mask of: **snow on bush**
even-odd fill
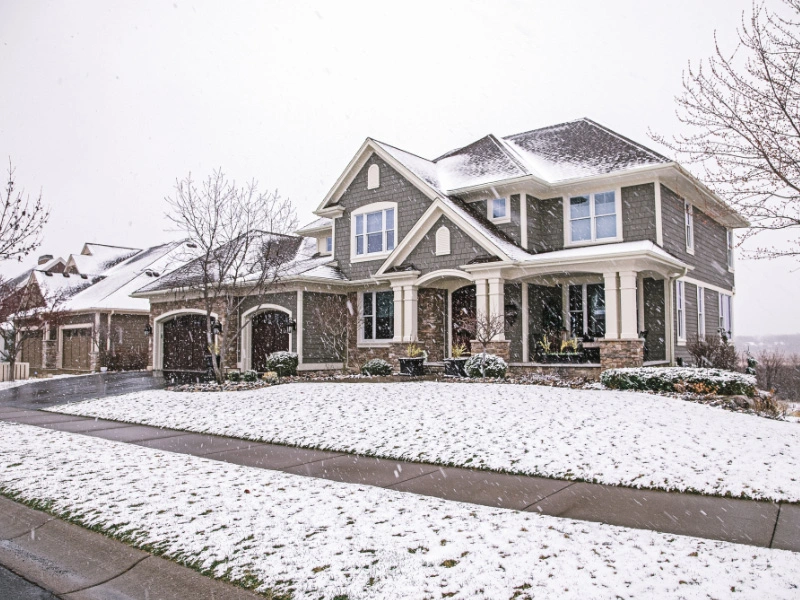
[[[392,370],[390,365],[387,361],[380,359],[372,359],[363,365],[361,370],[363,374],[373,376],[384,376],[391,375]]]
[[[245,382],[256,382],[258,379],[258,373],[254,370],[248,370],[243,373],[242,380]]]
[[[242,376],[240,372],[238,371],[231,371],[227,373],[227,379],[232,382],[237,383],[241,381]]]
[[[674,367],[642,367],[640,368],[622,368],[605,370],[601,376],[601,382],[608,388],[624,390],[679,392],[691,392],[700,394],[741,395],[753,396],[755,392],[756,378],[751,375],[717,369]]]
[[[267,359],[266,365],[269,370],[275,372],[280,377],[291,376],[296,375],[298,363],[298,355],[295,353],[284,351],[273,352]]]
[[[505,377],[507,370],[507,364],[501,357],[486,353],[479,353],[471,356],[465,364],[465,371],[469,377],[477,377],[500,378]]]

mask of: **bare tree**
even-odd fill
[[[50,290],[44,286],[39,286],[32,279],[20,285],[12,280],[0,282],[0,338],[3,342],[3,347],[0,351],[0,359],[10,364],[10,380],[15,379],[15,365],[26,341],[43,336],[48,329],[56,329],[67,321],[69,313],[63,309],[63,305],[68,296],[66,290]]]
[[[704,180],[719,194],[750,219],[752,226],[740,240],[767,230],[797,230],[800,222],[800,0],[784,0],[780,13],[767,10],[760,4],[754,3],[749,19],[743,14],[738,47],[727,54],[717,43],[715,55],[695,67],[690,64],[683,78],[683,94],[677,98],[677,115],[688,131],[669,140],[651,132],[651,137],[669,147],[688,163],[698,165]],[[795,236],[788,248],[760,247],[752,254],[756,257],[800,256],[800,237]]]
[[[353,336],[357,335],[358,327],[361,317],[361,311],[349,298],[336,296],[335,299],[318,303],[313,309],[312,318],[312,325],[317,334],[317,339],[326,351],[342,360],[344,371],[349,371],[351,365],[360,366],[360,357]]]
[[[15,170],[9,159],[8,178],[0,212],[0,261],[15,259],[20,261],[25,257],[38,248],[41,242],[41,232],[49,217],[49,210],[42,204],[42,194],[32,200],[25,190],[16,190]]]
[[[302,239],[289,235],[296,227],[295,211],[291,203],[276,192],[260,193],[254,180],[241,188],[219,168],[198,187],[190,174],[185,179],[177,181],[174,195],[165,199],[170,209],[167,216],[187,238],[189,251],[188,263],[171,274],[168,280],[188,296],[199,296],[206,315],[207,344],[216,381],[223,382],[230,352],[234,352],[246,323],[238,318],[245,303],[260,303],[267,293],[274,291],[297,255]],[[212,316],[213,312],[220,316],[221,333]]]

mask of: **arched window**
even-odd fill
[[[367,189],[377,189],[380,185],[380,167],[376,164],[374,164],[369,167],[368,172],[368,176]]]
[[[451,254],[450,231],[446,226],[442,226],[436,231],[435,242],[435,254],[438,256]]]

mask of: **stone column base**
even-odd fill
[[[510,362],[510,341],[507,340],[503,341],[493,341],[486,344],[486,352],[489,354],[493,354],[498,356],[507,362]],[[483,346],[478,342],[473,339],[470,343],[471,347],[470,349],[472,354],[480,354],[483,350]]]
[[[644,340],[640,339],[621,339],[613,340],[596,340],[600,345],[600,356],[601,370],[604,371],[608,369],[618,368],[641,367],[643,364],[644,352]]]

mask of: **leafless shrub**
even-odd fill
[[[708,336],[704,339],[695,338],[687,343],[687,350],[694,360],[696,366],[706,368],[715,368],[734,371],[736,367],[738,357],[734,345],[729,342],[726,336],[714,335]]]

